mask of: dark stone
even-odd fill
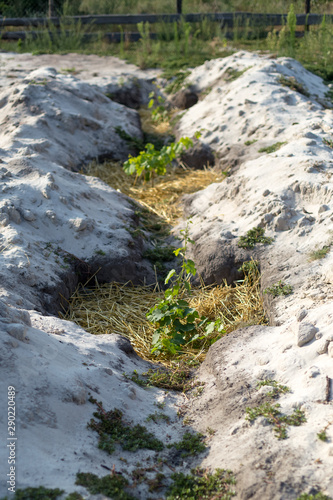
[[[140,359],[139,357],[133,348],[131,343],[129,339],[121,335],[117,335],[116,342],[117,347],[130,358]]]

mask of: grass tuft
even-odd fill
[[[309,254],[309,259],[311,261],[322,259],[330,252],[330,246],[326,245],[324,245],[321,249],[315,250]]]

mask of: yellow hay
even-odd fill
[[[88,168],[86,173],[93,176],[97,176],[117,190],[127,195],[136,200],[154,212],[160,217],[164,219],[166,223],[173,224],[182,214],[179,204],[181,197],[185,194],[190,194],[200,190],[215,182],[221,182],[225,176],[213,168],[206,168],[202,170],[192,170],[181,167],[169,169],[165,176],[156,178],[153,187],[148,183],[138,180],[135,185],[132,177],[128,176],[123,170],[121,164],[114,162],[106,162],[102,164],[92,162]]]
[[[111,283],[104,285],[97,285],[90,289],[78,288],[70,301],[68,309],[63,317],[78,324],[86,330],[93,334],[117,334],[124,335],[129,338],[135,350],[143,359],[156,361],[156,356],[151,353],[151,343],[154,327],[146,320],[146,312],[164,297],[163,292],[148,286],[135,286],[128,284]],[[260,323],[264,322],[263,308],[259,293],[259,277],[252,285],[246,279],[235,287],[225,284],[213,287],[194,288],[191,296],[184,296],[191,306],[197,309],[200,315],[207,316],[211,321],[220,318],[227,333],[247,324]],[[190,358],[197,357],[201,362],[211,342],[207,342],[201,350],[189,348],[185,357]],[[157,359],[168,365],[172,360],[166,356]]]

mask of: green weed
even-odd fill
[[[251,229],[246,233],[246,236],[242,236],[240,237],[238,242],[238,246],[245,249],[253,249],[256,244],[259,243],[266,244],[270,244],[274,241],[273,238],[267,237],[264,236],[264,229],[258,226]]]
[[[177,71],[169,72],[171,71],[167,72],[166,71],[162,73],[161,77],[171,80],[166,86],[164,90],[165,90],[165,92],[169,94],[173,94],[177,92],[184,87],[184,82],[186,78],[190,75],[190,71],[186,70],[179,70],[181,71],[175,70]]]
[[[147,422],[152,421],[155,423],[164,422],[168,424],[171,422],[169,421],[171,421],[169,416],[161,412],[154,412],[154,414],[150,414],[146,419]]]
[[[128,487],[128,480],[121,475],[114,473],[100,478],[96,475],[91,473],[83,473],[79,472],[81,473],[77,473],[76,484],[85,487],[92,494],[102,494],[115,500],[135,500],[135,497],[125,491],[125,488]]]
[[[246,68],[242,70],[238,70],[233,68],[227,68],[226,71],[226,81],[229,82],[235,81],[237,79],[245,73],[249,68]]]
[[[93,414],[96,419],[91,419],[88,425],[88,427],[96,431],[99,436],[99,442],[98,447],[103,450],[111,454],[115,451],[115,445],[118,444],[125,450],[134,452],[143,448],[158,451],[162,450],[165,445],[159,440],[143,426],[138,424],[134,426],[123,422],[123,413],[118,409],[105,411],[101,402],[97,402],[93,397],[88,400],[97,406],[97,411]]]
[[[122,139],[126,141],[129,145],[130,146],[134,147],[137,151],[139,151],[145,147],[144,141],[143,141],[139,138],[134,137],[125,132],[120,126],[116,126],[118,127],[115,127],[115,131],[119,136]]]
[[[278,142],[270,146],[261,148],[257,151],[260,153],[266,153],[268,154],[273,153],[280,149],[283,145],[287,144],[287,142]]]
[[[257,139],[252,139],[254,140],[249,140],[245,141],[244,145],[245,144],[247,146],[249,146],[255,143],[256,141],[257,143]]]
[[[80,494],[76,492],[73,492],[66,496],[65,500],[84,500],[83,496]]]
[[[333,421],[329,421],[324,428],[318,433],[317,434],[318,439],[323,440],[321,441],[327,442],[328,440],[327,430],[333,423]]]
[[[185,432],[181,441],[167,445],[168,449],[174,447],[181,452],[181,458],[185,458],[189,456],[194,456],[199,454],[206,450],[205,444],[203,443],[204,435],[200,433]]]
[[[267,386],[272,387],[272,390],[266,394],[267,396],[272,398],[273,399],[277,399],[282,394],[284,394],[290,392],[290,388],[284,385],[280,384],[276,381],[274,380],[269,379],[262,381],[258,382],[257,387],[258,390],[260,387]]]
[[[167,500],[196,500],[211,499],[230,500],[236,494],[233,488],[236,482],[232,472],[228,470],[216,469],[214,473],[210,473],[207,469],[199,468],[200,467],[191,470],[191,474],[186,475],[182,473],[175,473],[171,476],[174,482],[170,487],[166,495]]]
[[[153,403],[160,409],[161,409],[161,410],[165,408],[166,403],[164,402],[155,402],[157,403]]]
[[[323,138],[323,143],[332,149],[333,149],[333,139],[329,139]]]
[[[11,500],[55,500],[65,492],[57,488],[55,489],[46,488],[42,486],[38,487],[30,487],[23,489],[18,489],[13,496],[11,494]],[[8,500],[8,497],[5,497],[0,500]]]
[[[327,430],[323,430],[318,433],[317,434],[318,439],[324,441],[324,442],[328,441],[328,437],[326,431]]]
[[[297,81],[295,77],[287,77],[283,75],[282,75],[278,78],[278,82],[282,85],[288,87],[292,90],[296,91],[304,95],[305,96],[309,97],[309,93],[301,83]]]
[[[310,253],[309,260],[311,261],[321,259],[325,257],[329,252],[330,250],[330,246],[325,245],[320,249],[314,251]]]
[[[106,254],[103,250],[99,249],[95,250],[95,253],[102,256],[106,255]]]
[[[327,496],[320,492],[314,495],[310,494],[303,493],[296,499],[299,500],[332,500],[332,498]]]
[[[279,280],[279,282],[265,289],[264,292],[266,294],[270,294],[274,297],[281,296],[281,295],[285,296],[289,295],[293,293],[293,288],[290,284],[286,284],[281,280]]]
[[[287,425],[299,426],[306,421],[305,415],[303,411],[295,408],[293,412],[290,416],[284,415],[280,412],[280,404],[277,403],[273,405],[267,402],[266,402],[261,405],[257,407],[253,408],[246,408],[246,420],[253,421],[260,416],[265,417],[270,424],[273,425],[273,429],[277,438],[280,439],[287,439]]]
[[[175,258],[174,250],[175,248],[171,246],[164,246],[156,245],[153,249],[149,249],[147,250],[143,253],[143,257],[148,259],[152,262],[157,265],[161,265],[164,262],[169,262],[174,260]]]

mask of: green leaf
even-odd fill
[[[165,280],[165,284],[169,284],[168,283],[172,277],[176,274],[176,270],[175,269],[171,269],[173,270],[170,270]]]
[[[160,334],[158,330],[156,330],[153,335],[152,340],[152,345],[154,346],[159,342],[160,338]]]
[[[178,256],[180,252],[185,250],[185,247],[180,247],[182,248],[179,248],[175,250],[174,251],[175,256]]]
[[[210,335],[215,329],[215,322],[210,322],[206,327],[205,329],[206,335]]]

